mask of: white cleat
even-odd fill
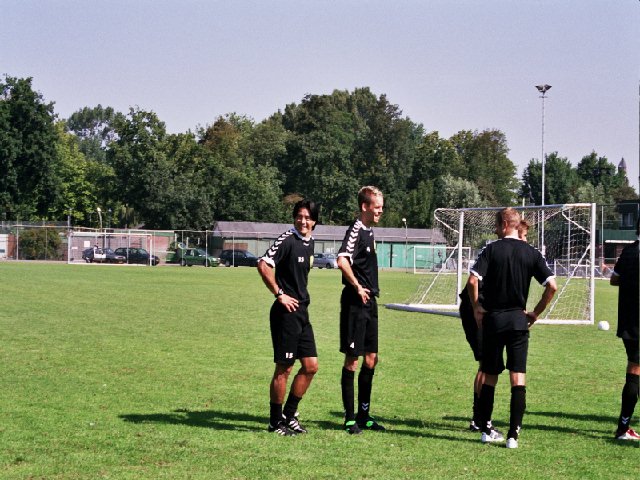
[[[503,442],[504,440],[504,436],[498,431],[494,429],[493,429],[488,433],[483,432],[481,438],[481,442],[484,443],[490,443]]]

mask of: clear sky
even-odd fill
[[[217,116],[236,111],[260,121],[292,102],[299,103],[305,94],[322,94],[368,86],[377,95],[384,94],[414,121],[446,138],[461,130],[501,129],[507,136],[511,159],[518,167],[520,174],[531,158],[540,159],[542,106],[535,84],[553,85],[545,102],[545,153],[556,151],[575,165],[593,150],[616,165],[624,156],[631,184],[638,189],[639,161],[640,1],[634,0],[355,0],[326,1],[288,0],[146,0],[92,1],[0,0],[0,73],[34,78],[34,87],[53,103],[60,119],[83,107],[101,104],[126,113],[131,105],[156,112],[172,134],[212,123]]]

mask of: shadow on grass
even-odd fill
[[[554,431],[564,433],[580,435],[585,437],[615,441],[613,438],[613,432],[619,418],[615,417],[589,414],[579,414],[568,412],[526,411],[523,424],[524,430]],[[536,423],[532,423],[526,419],[535,416],[542,417],[548,417],[560,420],[576,420],[590,422],[586,428],[569,427]],[[468,422],[470,418],[455,416],[445,416],[442,420]],[[508,424],[493,420],[494,425],[499,428],[508,429]]]
[[[364,433],[374,435],[400,435],[417,438],[429,438],[441,440],[448,440],[458,442],[462,442],[479,443],[479,435],[462,428],[456,428],[449,423],[433,422],[426,422],[422,420],[403,418],[403,419],[375,416],[376,421],[385,426],[388,430],[383,433],[376,432]],[[340,420],[333,422],[324,421],[314,422],[304,422],[310,424],[314,424],[321,428],[333,430],[342,430],[342,423],[344,416],[344,412],[332,411],[330,414]]]
[[[158,423],[207,428],[218,430],[243,431],[259,431],[266,430],[265,417],[248,414],[222,411],[194,411],[179,409],[169,413],[129,414],[118,415],[120,418],[127,422],[139,424],[150,423]],[[258,423],[265,426],[246,425],[247,423]]]

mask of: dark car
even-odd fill
[[[82,253],[82,259],[89,263],[126,263],[126,257],[122,255],[116,254],[113,249],[109,248],[97,248],[96,247],[85,249]]]
[[[211,267],[217,267],[221,261],[217,258],[207,254],[203,249],[197,248],[188,248],[184,249],[180,248],[176,252],[173,258],[173,262],[185,266],[201,265]]]
[[[258,257],[246,250],[232,250],[223,250],[220,255],[220,264],[227,266],[236,266],[234,267],[243,266],[248,266],[253,267],[257,266],[258,261]]]
[[[150,264],[156,266],[160,261],[158,257],[154,255],[150,256],[149,252],[145,248],[124,247],[120,247],[115,250],[115,254],[124,256],[126,258],[126,262],[130,264]]]
[[[322,268],[326,268],[330,269],[337,268],[337,259],[335,255],[330,253],[314,253],[313,267]]]

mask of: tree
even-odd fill
[[[34,219],[39,218],[47,218],[54,213],[51,208],[59,202],[59,179],[57,175],[58,156],[56,149],[57,135],[54,126],[54,116],[53,103],[46,103],[42,95],[32,90],[32,78],[21,79],[7,76],[0,83],[0,210],[8,218]]]
[[[331,96],[310,95],[304,98],[300,105],[291,104],[287,106],[282,118],[283,126],[293,133],[287,143],[287,154],[278,166],[285,179],[283,189],[286,194],[297,193],[305,197],[311,197],[322,205],[323,223],[345,223],[357,209],[354,198],[358,188],[358,184],[352,159],[356,139],[354,117],[345,108],[346,95],[337,93]]]
[[[575,170],[569,161],[566,157],[560,157],[556,151],[546,156],[545,161],[545,205],[576,202],[576,192],[582,183]],[[532,203],[538,205],[542,204],[542,165],[538,160],[532,159],[523,173],[522,182],[520,190],[520,196],[528,200]]]
[[[606,195],[617,201],[633,199],[637,198],[637,194],[633,188],[629,186],[627,177],[623,171],[619,171],[615,165],[608,161],[606,157],[600,157],[594,150],[588,155],[583,157],[577,167],[577,173],[580,178],[596,187],[601,184]]]
[[[451,137],[451,141],[457,150],[467,168],[468,174],[466,179],[476,184],[483,199],[490,205],[498,206],[505,205],[513,205],[516,200],[516,192],[518,185],[515,166],[508,157],[508,148],[505,134],[498,130],[489,129],[479,132],[462,131]]]
[[[68,131],[76,135],[79,140],[79,150],[89,159],[103,163],[106,163],[106,149],[109,144],[117,139],[114,124],[116,119],[122,119],[123,114],[115,111],[112,107],[102,107],[100,104],[93,108],[85,107],[73,113],[66,121],[66,127]]]
[[[477,186],[473,183],[465,179],[453,177],[447,173],[436,181],[437,188],[436,201],[438,207],[447,208],[465,208],[482,207],[485,203],[480,194]]]
[[[176,192],[173,180],[174,171],[166,153],[166,131],[164,123],[160,121],[155,113],[132,108],[126,117],[115,119],[114,126],[118,139],[110,144],[107,153],[107,161],[113,166],[118,185],[117,199],[124,205],[125,209],[132,208],[147,228],[172,228],[171,214]],[[131,225],[131,219],[125,219],[125,225]]]
[[[269,121],[257,129],[251,120],[246,117],[231,114],[217,118],[213,125],[199,131],[199,142],[207,153],[207,162],[204,177],[210,180],[209,186],[211,195],[215,198],[215,216],[216,220],[259,221],[279,221],[288,220],[288,215],[284,215],[284,206],[282,202],[281,175],[274,163],[272,155],[276,152],[284,152],[284,132]]]
[[[59,161],[57,172],[60,179],[60,196],[57,203],[51,207],[56,218],[63,218],[67,215],[71,215],[76,223],[83,223],[100,203],[97,194],[97,186],[102,184],[101,179],[96,175],[97,169],[91,168],[91,162],[87,161],[79,146],[78,138],[74,135],[65,132],[64,122],[59,122],[55,125],[58,138],[56,144]]]
[[[433,211],[435,210],[434,203],[434,181],[420,181],[417,186],[409,190],[404,203],[403,209],[406,213],[406,217],[408,224],[415,228],[427,228],[432,225]]]
[[[360,186],[370,184],[378,186],[385,194],[385,212],[381,225],[399,224],[407,191],[408,180],[412,177],[416,147],[422,138],[422,127],[403,117],[398,106],[390,103],[384,94],[377,98],[367,87],[352,92],[336,90],[330,95],[307,95],[299,105],[293,104],[287,105],[281,117],[283,126],[291,134],[286,143],[287,153],[278,159],[278,168],[284,174],[284,192],[311,196],[323,204],[323,218],[326,223],[345,223],[350,221],[357,210],[355,195]]]

